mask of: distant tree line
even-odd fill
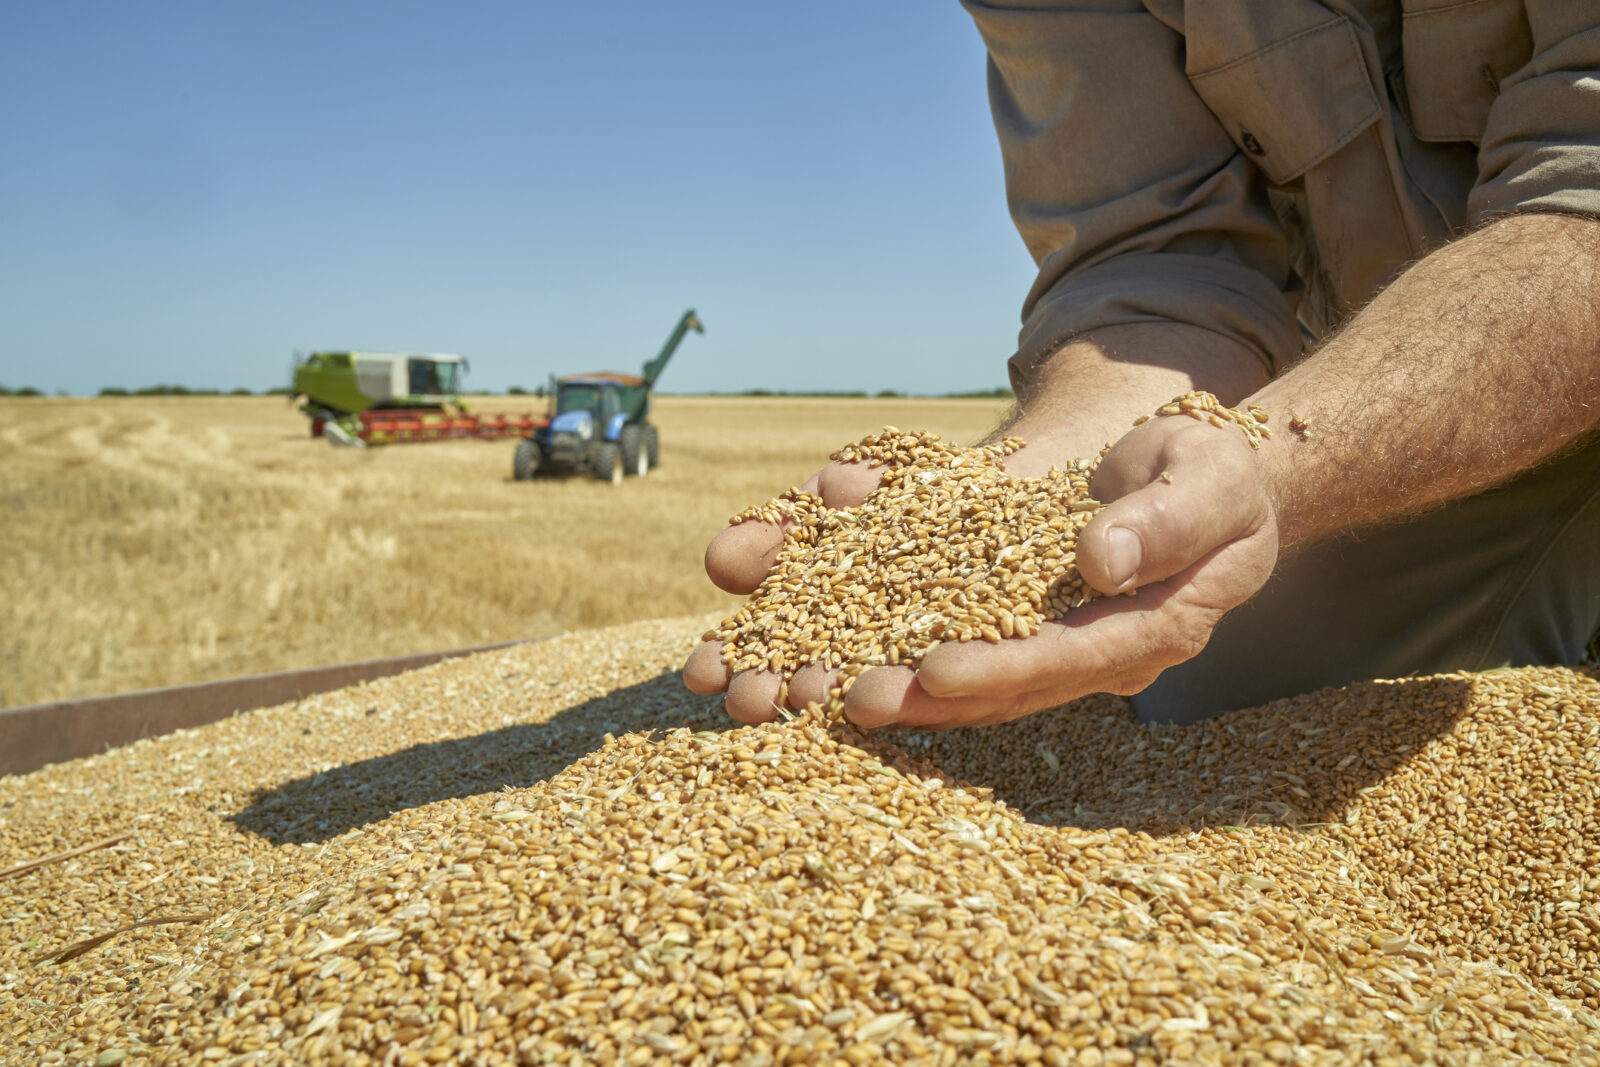
[[[807,397],[830,398],[912,398],[918,396],[932,396],[943,398],[1010,398],[1015,395],[1010,387],[1003,386],[990,389],[951,392],[939,394],[922,394],[906,393],[893,389],[883,389],[873,393],[863,390],[774,390],[762,388],[755,388],[736,393],[727,394],[712,392],[706,395],[716,396],[723,395],[757,397]],[[687,394],[662,394],[667,395],[691,395]]]
[[[100,389],[98,395],[102,397],[198,396],[203,397],[227,396],[286,395],[290,391],[286,388],[275,388],[264,390],[259,393],[243,387],[225,391],[216,389],[194,388],[178,385],[160,384],[132,389],[116,386],[108,386]],[[36,388],[30,387],[13,388],[0,384],[0,397],[41,397],[47,394]],[[73,395],[64,390],[58,390],[55,395],[60,396]]]
[[[215,389],[196,388],[192,389],[183,385],[157,384],[155,385],[131,389],[115,386],[102,387],[98,395],[104,397],[184,396],[251,396],[256,395],[252,390],[242,387],[227,391]]]
[[[158,384],[136,388],[107,386],[99,389],[99,397],[123,397],[186,396],[209,397],[224,396],[289,395],[290,389],[283,387],[271,388],[257,392],[241,387],[230,390],[195,388],[171,384]],[[884,389],[873,393],[863,390],[776,390],[756,388],[736,393],[726,394],[714,392],[705,395],[723,395],[757,397],[892,398],[917,396],[892,389]],[[1009,398],[1013,396],[1011,388],[1003,386],[984,390],[959,391],[933,395],[949,398]],[[0,384],[0,396],[38,397],[46,394],[33,387],[11,388]],[[514,384],[505,391],[508,396],[545,396],[544,386],[531,390]],[[667,396],[688,394],[662,393]]]
[[[948,393],[942,395],[952,398],[1014,398],[1014,391],[1008,386],[1002,386],[984,390],[962,391]]]

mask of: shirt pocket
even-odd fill
[[[1341,148],[1380,116],[1380,105],[1353,29],[1345,17],[1337,16],[1218,67],[1188,75],[1193,86],[1235,142],[1276,185],[1287,184]]]
[[[1523,66],[1532,57],[1532,40],[1523,0],[1402,0],[1402,55],[1408,112],[1414,134],[1423,141],[1480,141],[1501,80]]]

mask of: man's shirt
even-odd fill
[[[989,87],[1013,219],[1041,270],[1026,303],[1014,378],[1076,336],[1101,327],[1141,321],[1181,321],[1222,333],[1255,350],[1274,373],[1388,283],[1405,266],[1451,238],[1508,212],[1559,212],[1600,216],[1600,0],[997,0],[963,0],[989,47]]]

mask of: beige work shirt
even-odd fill
[[[1071,338],[1106,325],[1175,320],[1216,331],[1253,348],[1274,373],[1426,251],[1496,216],[1517,212],[1600,213],[1600,0],[963,0],[988,46],[991,107],[1002,150],[1010,211],[1040,271],[1025,304],[1014,381]]]

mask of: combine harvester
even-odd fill
[[[301,410],[310,418],[312,436],[351,446],[473,438],[489,439],[526,436],[546,421],[532,414],[472,414],[460,400],[459,391],[467,364],[463,356],[444,354],[390,354],[355,352],[314,352],[295,368],[292,392],[303,400]]]
[[[659,355],[644,364],[639,376],[609,372],[569,375],[553,381],[554,414],[532,426],[517,445],[513,459],[513,477],[520,481],[544,475],[588,472],[615,485],[621,483],[626,475],[642,476],[659,464],[659,433],[648,420],[654,384],[689,330],[704,333],[704,328],[692,308],[682,315]]]

